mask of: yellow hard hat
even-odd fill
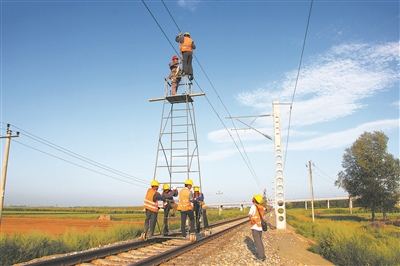
[[[187,179],[185,182],[185,185],[193,185],[193,181],[191,179]]]
[[[262,202],[263,198],[260,194],[257,194],[252,197],[256,200],[256,202],[259,204]]]
[[[185,36],[190,36],[190,33],[189,32],[185,32],[184,35]]]
[[[164,184],[163,186],[163,190],[169,190],[170,188],[171,187],[167,184]]]
[[[153,180],[150,185],[152,187],[159,187],[159,182],[157,180]]]
[[[199,186],[194,186],[194,191],[197,192],[199,191]]]

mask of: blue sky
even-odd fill
[[[189,31],[197,47],[193,64],[196,92],[204,91],[207,96],[194,98],[201,167],[202,187],[208,203],[218,203],[218,192],[223,202],[247,201],[265,188],[271,198],[274,178],[274,143],[252,129],[238,131],[240,142],[232,127],[245,128],[241,123],[226,117],[272,114],[272,102],[293,103],[291,113],[288,104],[281,107],[285,170],[285,199],[310,198],[308,169],[305,165],[311,160],[313,164],[313,184],[315,197],[347,196],[346,192],[334,186],[344,152],[364,131],[383,131],[389,138],[387,151],[399,158],[399,1],[313,1],[303,56],[302,52],[311,1],[267,1],[147,1],[101,1],[1,1],[1,134],[6,135],[6,124],[10,122],[13,133],[22,132],[11,143],[4,205],[111,206],[141,205],[146,189],[153,178],[162,108],[162,102],[149,102],[150,98],[163,97],[163,79],[169,74],[168,63],[179,47],[173,40],[179,31]],[[261,117],[252,124],[256,130],[273,136],[272,117]],[[251,172],[243,157],[248,158],[255,175]],[[236,139],[242,154],[231,139]],[[5,143],[3,139],[1,149],[3,156]],[[253,118],[242,118],[249,124]]]

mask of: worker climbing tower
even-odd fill
[[[161,98],[153,98],[149,100],[150,102],[163,101],[162,115],[160,129],[154,174],[154,179],[158,180],[160,184],[169,184],[170,186],[183,187],[184,182],[189,178],[197,185],[201,186],[201,180],[199,154],[194,105],[194,97],[199,96],[204,96],[206,93],[194,93],[192,80],[191,82],[187,76],[183,76],[178,88],[178,93],[174,95],[169,95],[170,85],[167,78],[164,79],[164,96]]]

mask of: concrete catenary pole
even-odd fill
[[[312,174],[311,159],[308,164],[309,171],[310,177],[310,193],[311,199],[312,215],[312,222],[314,222],[314,196],[313,189],[312,178]]]
[[[10,145],[10,141],[12,137],[18,137],[19,133],[18,131],[16,136],[11,136],[12,132],[9,128],[10,124],[8,124],[7,127],[7,136],[0,137],[1,138],[6,138],[6,144],[5,148],[3,165],[2,174],[0,191],[1,195],[0,214],[0,224],[1,226],[2,217],[2,213],[4,201],[5,191],[6,178],[8,162],[9,153]]]

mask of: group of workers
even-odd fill
[[[176,95],[178,87],[182,77],[183,76],[187,75],[190,81],[194,79],[193,72],[192,63],[193,55],[193,51],[196,47],[194,43],[193,39],[190,38],[190,32],[185,32],[182,37],[181,31],[178,36],[174,40],[180,44],[180,50],[182,62],[182,69],[180,66],[179,57],[176,55],[172,56],[172,60],[169,64],[170,71],[169,78],[171,82],[171,95]]]
[[[181,217],[181,227],[182,237],[186,238],[187,233],[186,228],[186,222],[189,217],[189,234],[200,233],[201,228],[200,224],[203,220],[205,231],[209,226],[206,211],[206,207],[203,194],[198,186],[193,186],[193,180],[187,179],[184,183],[184,188],[178,193],[177,188],[170,188],[169,184],[164,184],[162,194],[158,193],[159,183],[156,179],[152,181],[146,194],[143,207],[145,208],[146,214],[144,229],[142,236],[143,239],[153,236],[159,210],[158,201],[163,201],[164,217],[164,227],[163,234],[168,235],[168,222],[169,214],[174,218],[176,211],[180,211]],[[261,195],[257,194],[252,197],[252,205],[248,213],[250,221],[252,234],[257,252],[258,259],[263,261],[266,259],[262,237],[262,228],[261,224],[264,213],[264,208],[261,204],[264,198]],[[178,205],[173,199],[179,195]],[[149,234],[147,235],[148,230]]]
[[[193,187],[193,182],[190,178],[184,182],[184,186],[179,193],[176,187],[171,188],[168,184],[164,184],[162,195],[157,191],[159,187],[159,183],[157,180],[153,180],[150,185],[152,187],[147,190],[143,206],[146,212],[145,224],[143,233],[145,238],[153,236],[157,220],[158,212],[159,208],[158,201],[163,201],[164,217],[164,225],[163,234],[167,235],[169,230],[168,227],[168,222],[169,216],[174,217],[177,210],[180,211],[181,217],[181,227],[182,237],[186,237],[186,221],[189,217],[189,234],[200,233],[202,221],[204,225],[204,229],[208,229],[208,221],[206,211],[206,206],[204,202],[204,196],[198,185]],[[174,202],[174,197],[176,197],[179,196],[178,200],[178,204]]]

